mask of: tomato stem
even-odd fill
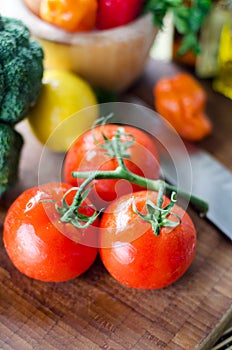
[[[140,217],[144,220],[150,223],[153,231],[156,236],[158,236],[162,227],[170,227],[174,228],[178,226],[181,222],[181,218],[177,215],[171,211],[176,202],[176,193],[174,192],[172,193],[170,203],[163,208],[163,203],[165,188],[164,184],[162,184],[159,189],[156,204],[149,200],[148,199],[146,203],[147,213],[143,213],[139,212],[136,206],[135,202],[133,202],[132,207],[133,211]],[[167,218],[170,215],[174,216],[177,220],[174,221]]]
[[[73,172],[72,175],[75,178],[81,178],[86,179],[80,187],[78,192],[81,192],[90,182],[94,180],[109,179],[123,179],[127,180],[132,183],[140,186],[145,188],[149,190],[153,190],[158,192],[161,186],[164,186],[169,193],[176,192],[180,198],[189,199],[191,204],[193,205],[202,216],[204,216],[208,210],[208,204],[203,200],[193,195],[189,195],[187,192],[183,191],[168,183],[161,179],[155,180],[142,177],[129,171],[126,167],[121,157],[120,159],[116,158],[120,160],[120,164],[115,170],[109,171],[84,172]]]
[[[83,201],[87,198],[90,191],[91,191],[91,187],[82,189],[80,193],[79,188],[74,187],[65,192],[62,201],[62,205],[60,208],[56,203],[55,205],[56,209],[59,213],[61,217],[60,220],[63,222],[69,222],[74,226],[81,229],[84,229],[90,226],[94,222],[101,211],[98,214],[95,210],[92,216],[90,216],[84,215],[79,212],[79,210],[82,206]],[[77,191],[76,195],[75,195],[72,203],[73,204],[69,205],[66,200],[67,195],[72,191]]]
[[[93,124],[92,133],[93,138],[96,145],[97,145],[105,151],[109,156],[110,157],[116,157],[120,164],[120,158],[129,158],[129,154],[128,150],[135,140],[133,135],[125,133],[124,129],[123,127],[119,127],[114,138],[110,139],[105,135],[104,131],[104,127],[107,121],[111,118],[112,118],[113,114],[109,114],[108,116],[97,119],[97,121]],[[101,130],[101,134],[104,141],[104,143],[99,143],[96,138],[94,133],[95,127],[100,124]]]
[[[82,218],[79,216],[80,220],[76,223],[75,218],[75,213],[78,219],[78,211],[83,201],[88,195],[92,188],[91,184],[94,180],[115,179],[123,179],[140,186],[150,190],[157,191],[158,193],[157,205],[151,203],[147,203],[148,212],[145,216],[145,220],[149,220],[152,225],[154,233],[158,234],[161,226],[173,226],[179,224],[179,222],[172,222],[166,218],[174,204],[175,200],[172,193],[178,194],[179,197],[187,199],[200,212],[203,217],[208,209],[208,204],[203,200],[193,195],[191,195],[167,183],[161,179],[154,180],[143,177],[131,172],[126,166],[123,158],[128,158],[126,152],[127,148],[135,141],[133,135],[125,134],[123,128],[119,127],[115,135],[112,139],[108,139],[102,130],[102,135],[105,143],[99,145],[107,152],[110,150],[109,156],[117,158],[118,166],[115,170],[103,171],[100,170],[83,172],[73,172],[72,175],[75,178],[80,178],[85,179],[77,190],[72,203],[69,207],[65,201],[65,196],[64,199],[64,205],[60,209],[61,221],[66,222],[73,222],[79,225]],[[163,197],[165,190],[171,195],[171,200],[170,205],[162,209]],[[91,218],[85,218],[85,222],[84,226],[91,224],[99,214],[95,213]],[[144,216],[144,214],[139,213],[135,207],[134,210],[140,216]],[[94,136],[93,135],[95,141],[97,142]]]

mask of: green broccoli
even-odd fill
[[[0,121],[14,125],[25,117],[30,107],[35,104],[40,93],[42,85],[43,67],[43,58],[44,56],[42,48],[38,42],[30,37],[29,29],[19,20],[0,16],[0,102]]]
[[[18,179],[18,175],[19,161],[21,151],[23,144],[23,138],[18,132],[14,130],[12,126],[0,122],[0,196],[9,189],[16,183]]]

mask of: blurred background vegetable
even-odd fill
[[[42,19],[57,26],[69,31],[86,31],[91,30],[95,27],[98,3],[97,0],[59,0],[41,0],[40,9],[40,15]]]
[[[41,45],[36,41],[30,37],[29,29],[19,20],[11,18],[0,16],[0,110],[0,197],[18,181],[18,172],[20,156],[23,143],[23,139],[21,135],[14,130],[14,125],[20,121],[25,117],[29,110],[36,102],[41,91],[43,71],[43,51]]]
[[[23,139],[21,135],[17,132],[9,125],[0,123],[0,197],[8,190],[14,186],[18,179],[18,172],[19,160],[21,151],[23,144]]]
[[[212,125],[211,122],[205,113],[206,98],[206,94],[200,83],[189,74],[187,73],[180,73],[172,77],[161,78],[155,85],[153,90],[154,94],[154,102],[157,112],[169,122],[183,138],[192,141],[198,141],[209,135],[212,129]]]
[[[35,104],[40,93],[42,84],[43,68],[43,51],[40,44],[30,37],[30,33],[27,27],[19,20],[12,18],[0,17],[0,34],[1,38],[0,45],[0,62],[1,66],[0,77],[0,120],[12,124],[16,123],[25,117],[30,107]]]
[[[69,148],[74,139],[86,130],[89,129],[94,121],[98,116],[97,98],[90,84],[75,74],[64,70],[45,70],[44,74],[41,94],[35,106],[30,111],[28,118],[30,125],[35,135],[42,144],[44,144],[53,151],[64,152]]]
[[[232,0],[221,0],[222,4],[226,13],[225,19],[222,28],[219,45],[218,52],[218,72],[215,78],[213,83],[213,87],[216,91],[221,93],[232,100]]]
[[[41,0],[38,15],[44,20],[52,24],[69,31],[85,31],[92,30],[96,28],[102,30],[114,28],[125,25],[133,21],[143,13],[151,12],[153,16],[154,25],[162,29],[166,13],[173,12],[174,24],[176,31],[180,34],[181,42],[178,46],[177,55],[183,55],[192,50],[197,55],[200,51],[198,37],[199,31],[208,13],[211,6],[211,0],[119,0],[87,0],[83,1],[75,0]]]
[[[195,71],[198,77],[203,78],[210,78],[214,77],[218,74],[219,68],[219,62],[218,55],[222,29],[224,24],[227,20],[229,14],[225,6],[225,0],[214,1],[214,2],[206,19],[201,28],[199,38],[200,52],[197,56],[195,62]]]
[[[211,6],[211,1],[209,0],[166,0],[161,1],[157,0],[146,0],[144,6],[143,11],[145,12],[149,11],[153,13],[154,24],[157,26],[162,28],[164,19],[168,12],[173,12],[174,25],[178,33],[181,34],[181,41],[178,50],[178,54],[182,55],[191,50],[195,53],[199,53],[200,50],[198,40],[198,33],[208,13]]]
[[[96,27],[101,30],[113,28],[127,24],[134,20],[141,12],[142,7],[145,0],[99,0],[98,5],[98,9],[96,23]]]
[[[185,50],[198,51],[198,31],[211,5],[211,0],[166,0],[162,1],[154,0],[129,0],[99,1],[96,13],[96,21],[92,29],[85,28],[85,33],[82,32],[83,28],[73,26],[74,31],[69,28],[68,21],[70,20],[71,27],[82,11],[84,5],[91,9],[87,16],[87,22],[92,16],[94,0],[84,0],[77,12],[77,2],[70,0],[8,0],[8,2],[0,5],[0,10],[7,14],[12,13],[12,8],[17,7],[17,16],[22,19],[29,27],[34,36],[42,43],[45,54],[45,68],[66,69],[76,73],[86,80],[94,87],[116,92],[122,92],[132,85],[141,75],[159,29],[163,29],[165,16],[169,13],[173,14],[175,27],[182,37],[181,55]],[[49,21],[43,20],[40,15],[41,7],[44,2],[51,5],[45,12],[53,14]],[[64,15],[68,23],[56,25],[56,21]],[[107,27],[111,29],[103,29]]]

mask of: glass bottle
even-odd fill
[[[219,71],[217,76],[213,82],[213,88],[217,91],[232,99],[232,0],[227,1],[228,9],[228,14],[227,19],[224,24],[221,34],[218,59]]]
[[[225,6],[225,0],[214,2],[209,13],[206,18],[201,28],[199,41],[200,47],[201,52],[197,55],[196,60],[195,71],[197,76],[201,78],[208,78],[215,77],[218,73],[219,65],[218,58],[220,41],[222,29],[225,22],[228,16],[228,12]]]

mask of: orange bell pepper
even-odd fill
[[[40,9],[40,15],[41,19],[68,31],[87,31],[91,30],[95,27],[98,4],[97,0],[41,0]]]
[[[155,107],[158,113],[168,121],[176,130],[183,139],[194,141],[199,141],[211,133],[212,129],[212,124],[211,122],[205,113],[206,99],[206,93],[199,83],[188,73],[180,73],[175,76],[170,78],[162,78],[156,83],[153,90]]]

